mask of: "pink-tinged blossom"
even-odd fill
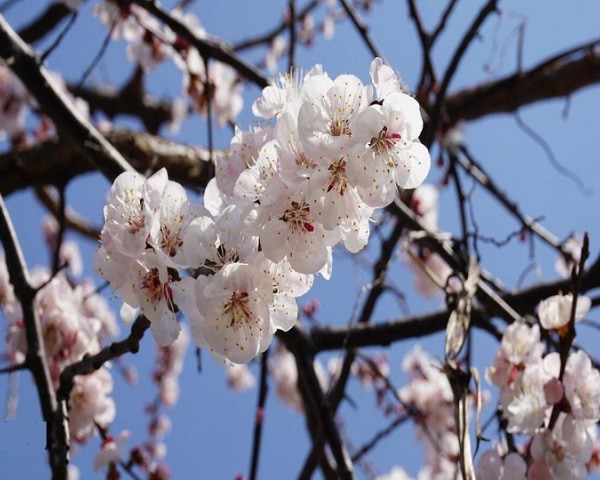
[[[168,181],[161,198],[160,205],[155,215],[155,220],[147,242],[154,248],[166,265],[179,268],[188,266],[185,260],[183,245],[187,229],[192,221],[201,216],[208,216],[208,212],[203,206],[189,202],[184,188],[176,182]]]
[[[108,469],[110,465],[118,463],[121,458],[123,445],[131,435],[131,432],[124,430],[119,433],[116,438],[110,435],[103,439],[100,451],[97,454],[94,460],[94,470]]]
[[[270,299],[264,298],[270,294],[264,287],[260,272],[245,264],[233,263],[225,266],[210,279],[202,291],[197,293],[197,306],[204,320],[202,324],[202,335],[212,350],[235,363],[245,364],[268,347],[271,335],[269,307]]]
[[[164,40],[159,38],[152,32],[159,31],[159,23],[152,17],[148,16],[144,18],[144,28],[143,33],[132,40],[127,47],[127,55],[130,61],[139,64],[145,72],[149,72],[153,70],[170,55],[172,51],[167,45]],[[167,39],[169,39],[169,35],[166,35]]]
[[[547,330],[559,330],[566,327],[571,317],[571,313],[573,301],[573,297],[570,293],[565,295],[561,294],[555,295],[540,302],[538,309],[538,313],[541,325]],[[579,322],[587,313],[591,306],[591,299],[582,295],[577,298],[577,302],[575,314],[575,320]]]
[[[422,226],[430,232],[438,232],[438,223],[439,207],[438,203],[439,195],[438,189],[434,185],[428,184],[422,184],[414,190],[411,200],[410,206],[417,216]]]
[[[590,357],[582,350],[571,353],[567,359],[563,380],[565,396],[569,404],[571,414],[575,419],[584,420],[590,420],[597,422],[600,418],[600,373],[597,369],[593,367]],[[559,355],[555,353],[550,355]]]
[[[504,415],[508,421],[507,431],[511,433],[532,434],[541,430],[544,425],[549,408],[544,389],[545,384],[551,379],[540,361],[536,364],[531,364],[527,365],[521,378],[519,388],[515,391],[515,395],[510,403],[504,409]]]
[[[25,121],[26,115],[29,109],[29,97],[27,91],[18,78],[7,65],[0,65],[0,141],[6,137],[14,138],[22,134],[25,128]]]
[[[93,11],[94,15],[98,17],[102,25],[111,31],[111,35],[113,39],[123,38],[128,41],[132,41],[142,36],[144,30],[140,22],[148,15],[145,10],[134,4],[127,4],[114,0],[103,0],[94,5]]]
[[[170,285],[174,281],[165,264],[156,254],[148,251],[139,256],[131,272],[132,290],[137,300],[137,305],[129,303],[133,307],[139,306],[143,314],[148,318],[153,336],[159,345],[165,346],[170,344],[178,338],[181,328],[175,316],[173,293]]]
[[[584,480],[588,478],[587,463],[591,459],[593,444],[588,428],[597,428],[593,424],[588,427],[584,423],[576,421],[569,415],[561,414],[552,431],[546,430],[535,435],[530,450],[533,461],[529,469],[528,480],[546,479],[559,480]]]
[[[83,443],[95,433],[97,424],[104,428],[113,421],[116,413],[115,404],[112,398],[108,397],[113,387],[113,380],[108,370],[100,369],[91,374],[83,376],[77,376],[69,400],[69,427],[71,436],[75,441]]]
[[[339,233],[325,230],[316,213],[301,189],[297,191],[286,188],[282,183],[272,183],[269,198],[265,198],[257,210],[256,222],[261,228],[259,233],[261,246],[266,257],[274,262],[279,262],[286,256],[293,269],[300,273],[307,274],[313,274],[318,272],[326,266],[330,258],[330,248],[339,240]]]
[[[502,338],[501,343],[496,352],[492,365],[486,369],[485,376],[488,382],[500,388],[499,402],[500,406],[505,412],[508,406],[521,391],[522,379],[526,368],[531,365],[538,365],[542,360],[542,356],[545,350],[544,345],[541,343],[539,325],[530,326],[523,322],[515,322],[508,327]]]
[[[255,386],[256,382],[255,378],[248,366],[244,364],[233,364],[225,367],[227,379],[227,385],[233,390],[237,392],[245,391],[251,389]]]
[[[300,97],[301,87],[304,81],[313,76],[318,75],[323,75],[323,70],[321,65],[317,65],[305,74],[302,70],[294,70],[290,73],[281,74],[268,86],[263,89],[260,97],[252,104],[252,111],[255,116],[262,118],[269,119],[279,115],[284,109],[288,105],[293,102],[298,102]]]
[[[398,188],[409,189],[416,188],[425,180],[430,168],[430,158],[428,149],[418,141],[418,137],[423,127],[419,104],[415,99],[403,93],[393,93],[388,95],[382,105],[373,104],[358,114],[350,125],[356,145],[349,154],[348,163],[348,176],[350,183],[358,188],[362,198],[368,205],[375,207],[385,207],[394,200]]]
[[[260,148],[256,156],[244,171],[241,172],[236,182],[233,192],[234,198],[241,203],[251,204],[260,201],[273,178],[278,173],[278,159],[277,142],[273,140],[266,143]]]
[[[438,253],[432,252],[425,248],[420,249],[418,257],[407,254],[403,255],[413,273],[412,278],[416,291],[425,298],[429,299],[444,294],[444,288],[453,271]]]
[[[326,230],[333,231],[338,231],[346,249],[352,253],[358,252],[367,244],[370,233],[370,220],[375,210],[363,201],[357,189],[349,183],[346,172],[347,160],[345,156],[341,156],[315,168],[308,182],[307,189],[307,199],[314,213]]]
[[[228,195],[232,195],[234,191],[234,187],[240,174],[248,167],[254,164],[256,158],[259,152],[267,142],[273,139],[273,128],[255,128],[249,131],[243,131],[236,127],[234,135],[230,143],[229,150],[225,156],[217,158],[215,172],[216,184],[223,194]]]
[[[521,455],[515,452],[511,452],[504,456],[500,455],[497,449],[491,449],[486,451],[481,455],[477,464],[476,473],[477,478],[483,480],[526,480],[527,465]]]
[[[215,273],[228,263],[239,262],[248,263],[253,261],[258,253],[258,237],[249,234],[243,227],[243,221],[244,209],[235,205],[229,205],[218,216],[212,217],[207,215],[199,216],[191,222],[184,237],[183,248],[184,259],[189,266],[194,269],[200,269],[203,274]]]
[[[157,352],[156,367],[153,373],[153,379],[157,387],[160,399],[162,404],[168,407],[172,407],[177,403],[179,396],[179,377],[182,371],[184,362],[184,357],[189,344],[189,334],[187,328],[182,328],[181,333],[177,339],[169,345],[163,346],[157,346]]]
[[[269,372],[275,383],[277,396],[289,407],[300,412],[304,411],[304,407],[300,393],[298,389],[298,371],[294,355],[280,344],[270,359],[268,366]],[[326,388],[328,382],[327,373],[321,364],[315,358],[314,365],[315,372],[322,388]]]
[[[104,214],[105,226],[116,247],[123,255],[136,256],[142,253],[146,247],[146,242],[153,226],[155,212],[158,208],[168,182],[168,177],[164,167],[146,180],[143,176],[135,172],[128,171],[121,174],[116,178],[110,190],[108,202],[104,208]]]

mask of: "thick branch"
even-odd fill
[[[55,2],[48,6],[43,13],[29,24],[19,31],[19,36],[27,43],[34,43],[43,38],[63,20],[69,15],[73,13],[66,5]]]
[[[496,81],[465,89],[448,96],[444,105],[451,125],[460,119],[469,120],[476,119],[490,114],[514,112],[521,107],[538,101],[567,96],[580,89],[600,82],[600,49],[596,48],[598,40],[580,47],[566,55],[552,58],[541,63],[528,71],[514,74]]]
[[[108,178],[112,180],[122,172],[133,169],[122,156],[73,105],[27,44],[22,41],[4,18],[0,14],[0,57],[4,58],[10,67],[36,99],[43,112],[53,120],[61,137],[69,141],[98,169]]]
[[[204,149],[171,142],[145,133],[114,129],[105,135],[109,141],[124,155],[137,171],[156,170],[166,166],[171,178],[192,189],[198,190],[204,187],[213,174],[214,168],[210,160],[208,151]],[[71,144],[55,140],[51,140],[26,149],[11,151],[0,156],[0,193],[6,195],[25,188],[47,185],[62,185],[77,176],[95,170],[94,166],[87,162],[83,154]]]

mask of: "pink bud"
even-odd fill
[[[561,382],[557,378],[553,378],[544,385],[544,392],[547,404],[553,405],[558,403],[562,400],[564,392],[564,388]]]

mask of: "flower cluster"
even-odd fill
[[[130,61],[138,65],[146,72],[150,72],[163,62],[170,60],[182,73],[182,91],[193,109],[205,117],[208,113],[208,101],[211,101],[210,111],[215,115],[218,125],[222,126],[235,120],[243,106],[241,81],[235,70],[219,61],[205,62],[197,50],[186,39],[179,36],[168,27],[161,24],[145,10],[138,5],[112,0],[103,0],[94,5],[94,13],[102,24],[110,30],[113,39],[123,39],[128,42],[127,54]],[[178,20],[199,38],[206,38],[207,34],[197,17],[190,13],[184,13],[178,8],[171,12],[172,19]],[[187,108],[180,99],[174,102],[172,126],[176,128],[178,124],[187,113]]]
[[[566,358],[558,352],[545,353],[545,348],[540,339],[540,329],[538,324],[530,325],[524,322],[518,322],[509,326],[503,337],[492,365],[486,371],[487,380],[500,388],[499,403],[501,412],[508,422],[507,433],[529,435],[533,438],[523,449],[531,458],[526,478],[587,479],[593,452],[598,448],[596,424],[600,418],[600,372],[594,367],[588,355],[581,350],[570,353]],[[557,332],[560,342],[569,326],[573,299],[571,294],[553,296],[541,302],[538,309],[540,324],[550,333]],[[513,459],[509,461],[507,453],[498,447],[492,452],[487,452],[481,458],[479,470],[500,472],[495,478],[525,478],[526,465]],[[589,298],[581,296],[574,314],[576,320],[582,318],[590,307]],[[513,472],[507,477],[507,471]]]
[[[39,268],[32,272],[32,283],[39,288],[36,298],[36,307],[41,329],[41,336],[53,386],[58,389],[60,374],[65,367],[82,359],[85,355],[99,353],[104,339],[115,336],[118,330],[116,321],[105,300],[95,292],[95,288],[89,280],[74,282],[66,268],[54,274],[45,269]],[[115,404],[110,396],[113,386],[113,380],[109,369],[103,368],[88,375],[76,376],[69,400],[69,425],[71,438],[79,443],[84,443],[95,433],[96,425],[105,426],[112,422],[115,416]],[[27,353],[27,342],[22,307],[14,293],[6,272],[6,266],[2,257],[0,265],[0,302],[4,315],[8,321],[6,337],[6,356],[14,364],[22,363]],[[61,258],[69,257],[74,265],[80,262],[79,251],[74,243],[66,242],[62,245]]]
[[[179,309],[189,317],[192,335],[198,346],[208,348],[217,359],[243,365],[268,347],[276,330],[290,330],[298,316],[296,298],[311,289],[314,273],[328,278],[332,268],[332,248],[340,242],[352,253],[367,245],[373,211],[394,201],[399,188],[415,188],[425,179],[431,165],[428,150],[417,140],[423,124],[417,101],[402,91],[397,76],[377,58],[370,69],[373,85],[364,85],[356,76],[342,75],[333,80],[317,66],[302,77],[282,76],[278,84],[267,87],[252,108],[259,117],[271,120],[271,126],[250,131],[237,131],[227,156],[217,158],[216,177],[206,187],[203,206],[189,201],[182,186],[168,179],[165,169],[147,179],[132,171],[121,174],[113,183],[104,212],[105,223],[95,261],[96,269],[122,297],[127,311],[138,308],[150,320],[152,333],[159,344],[168,345],[179,336],[180,327],[175,315]]]
[[[425,465],[419,474],[419,478],[455,478],[459,473],[457,462],[460,451],[459,441],[456,432],[456,425],[454,415],[454,396],[448,379],[441,369],[439,364],[417,345],[413,350],[406,355],[403,361],[402,367],[410,382],[398,391],[399,396],[404,405],[416,411],[417,427],[417,439],[426,440]]]

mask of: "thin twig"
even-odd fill
[[[255,421],[253,439],[252,453],[249,480],[257,480],[257,476],[262,434],[265,416],[265,408],[268,389],[267,377],[268,369],[268,362],[269,348],[262,354],[261,363],[261,367],[260,382],[257,406],[255,414]]]

